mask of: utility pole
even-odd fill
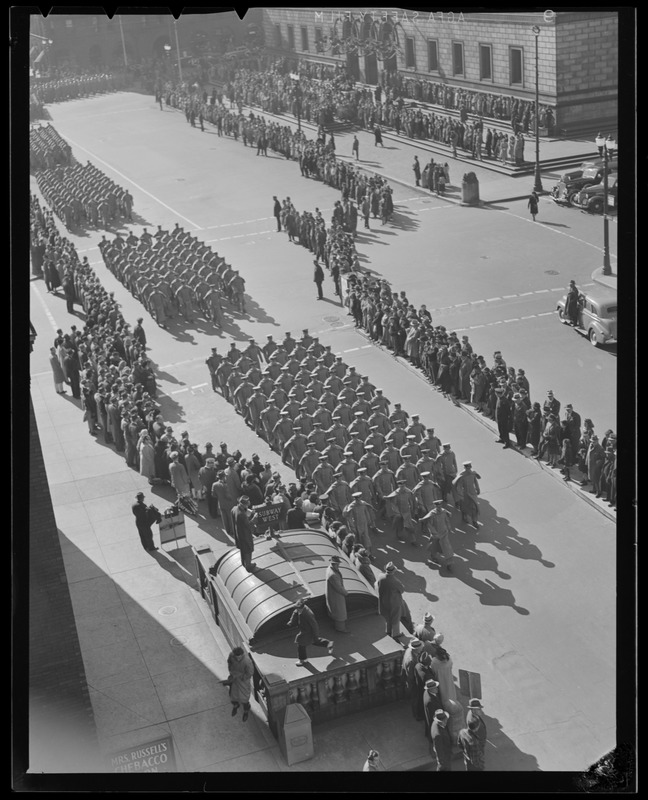
[[[127,53],[125,45],[124,35],[121,16],[120,14],[119,19],[119,23],[121,38],[122,46],[123,50],[124,64],[127,69],[128,66],[127,57]]]
[[[534,183],[534,190],[537,194],[543,192],[540,170],[539,143],[539,72],[538,49],[538,41],[541,30],[539,26],[535,26],[531,29],[535,37],[535,160]]]
[[[182,70],[181,59],[178,36],[177,26],[177,22],[174,18],[174,25],[176,44],[178,65],[179,79],[182,84],[183,81]]]

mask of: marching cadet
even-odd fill
[[[414,517],[416,510],[416,501],[413,493],[406,485],[405,479],[397,479],[397,489],[385,497],[389,507],[389,516],[392,518],[396,537],[399,541],[406,541],[402,535],[405,530],[409,535],[410,544],[418,546],[416,534],[416,525]]]
[[[312,475],[319,463],[320,453],[315,448],[313,442],[309,440],[307,443],[307,449],[301,458],[299,464],[299,468],[297,471],[298,476],[303,479],[308,481],[312,480]]]
[[[341,519],[345,507],[348,506],[352,499],[351,491],[347,482],[343,480],[341,472],[336,472],[334,476],[334,481],[324,494],[331,508],[338,518]]]
[[[350,437],[345,448],[345,453],[350,452],[354,460],[359,462],[360,458],[365,454],[364,444],[360,437],[358,432],[350,429]]]
[[[266,440],[272,449],[276,449],[276,444],[273,431],[275,426],[280,418],[280,411],[273,399],[268,398],[266,405],[263,411],[261,411],[260,416]]]
[[[385,448],[381,451],[380,456],[381,461],[385,461],[392,472],[396,473],[403,462],[399,452],[391,442],[386,442]]]
[[[403,462],[396,472],[396,481],[405,480],[407,488],[413,490],[421,478],[415,465],[411,463],[411,456],[407,454],[402,456]]]
[[[268,400],[273,399],[280,411],[288,401],[288,397],[286,393],[278,382],[276,382],[275,387],[270,394]]]
[[[261,390],[261,386],[257,385],[253,387],[253,392],[248,402],[249,419],[256,433],[259,434],[262,429],[261,416],[260,416],[266,405],[266,398]]]
[[[359,467],[358,463],[354,458],[352,452],[345,450],[344,455],[344,459],[338,467],[338,470],[341,474],[343,479],[349,484],[357,477],[357,471]]]
[[[342,448],[344,448],[349,438],[347,428],[343,425],[341,416],[337,412],[332,415],[333,422],[331,426],[327,431],[327,437],[334,437],[337,444]]]
[[[419,508],[419,515],[422,516],[433,510],[435,500],[442,500],[442,496],[441,487],[431,479],[429,470],[421,473],[421,481],[414,487],[413,492]]]
[[[319,462],[313,471],[311,476],[317,488],[318,495],[324,495],[333,482],[334,478],[334,468],[329,462],[326,454],[322,453],[319,457]]]
[[[451,522],[451,512],[442,507],[443,500],[438,499],[434,501],[432,510],[421,519],[424,533],[428,534],[430,540],[426,549],[429,553],[428,561],[438,562],[447,567],[448,571],[452,571],[452,562],[456,559],[448,536],[452,529]]]
[[[282,450],[282,462],[297,472],[298,476],[302,477],[299,473],[299,467],[301,460],[307,449],[307,438],[303,434],[300,428],[293,427],[293,434],[286,442]]]
[[[286,443],[293,434],[293,426],[287,411],[282,410],[280,413],[280,418],[273,429],[273,435],[278,449],[281,453]]]
[[[367,451],[369,446],[373,447],[376,454],[379,455],[385,447],[385,440],[383,435],[379,431],[378,425],[369,425],[370,432],[368,436],[365,440],[365,451]]]
[[[395,403],[394,410],[389,416],[389,420],[394,426],[400,419],[406,426],[409,416],[407,412],[401,409],[401,403]]]
[[[282,409],[288,411],[290,417],[295,424],[302,408],[301,404],[297,399],[295,390],[293,387],[288,393],[288,400]],[[304,416],[304,425],[310,422],[310,418]],[[301,419],[297,424],[302,429]]]
[[[363,418],[368,419],[372,411],[370,403],[362,397],[358,397],[351,405],[351,409],[354,415],[357,416],[357,412],[360,412]]]
[[[403,420],[400,419],[395,421],[394,427],[385,437],[387,443],[391,443],[399,450],[407,442],[407,435]]]
[[[323,454],[327,458],[327,462],[335,469],[338,468],[344,457],[344,452],[342,447],[337,443],[335,435],[327,438],[328,446],[324,449]]]
[[[274,340],[272,335],[267,335],[267,343],[263,346],[262,350],[265,360],[269,361],[272,354],[278,349],[278,345]]]
[[[453,482],[458,472],[456,457],[454,453],[451,449],[450,443],[444,443],[442,446],[442,451],[437,458],[434,464],[439,464],[439,470],[436,475],[442,475],[442,482],[437,479],[441,486],[443,495],[444,502],[448,501],[448,496],[450,493],[455,501]]]
[[[246,373],[235,390],[234,389],[233,396],[234,404],[237,411],[247,420],[249,420],[249,408],[248,403],[254,391],[254,388]]]
[[[419,460],[421,456],[421,452],[416,440],[416,434],[408,434],[406,443],[401,447],[399,451],[402,457],[409,455],[413,463]]]
[[[377,501],[377,507],[382,517],[388,519],[390,518],[389,508],[385,498],[397,490],[397,485],[394,473],[389,469],[386,461],[381,461],[379,471],[374,475],[373,480]]]
[[[223,357],[215,372],[215,376],[221,393],[225,398],[226,400],[230,401],[230,395],[228,385],[228,380],[234,368],[231,362],[226,358]]]
[[[327,434],[322,428],[322,424],[317,421],[313,423],[313,429],[311,432],[309,437],[313,443],[313,445],[318,452],[323,452],[327,445]]]
[[[331,370],[332,374],[339,378],[341,380],[345,377],[347,370],[347,366],[343,361],[341,356],[335,356],[335,363],[332,365]]]
[[[242,354],[240,350],[236,347],[236,342],[232,341],[230,347],[229,351],[227,352],[226,357],[232,364],[236,364]]]
[[[313,337],[310,336],[308,329],[303,329],[302,336],[300,343],[304,350],[307,350],[313,342]]]
[[[373,402],[372,407],[373,411],[369,417],[368,422],[371,430],[374,426],[384,438],[392,431],[392,425],[385,413],[380,410],[380,406],[375,402]]]
[[[441,448],[441,443],[439,438],[435,435],[434,428],[426,428],[426,437],[420,442],[419,446],[422,453],[428,453],[432,459],[435,459]]]
[[[307,388],[305,391],[305,396],[303,404],[306,408],[307,413],[312,416],[318,408],[318,404],[313,395],[312,390]]]
[[[435,460],[427,453],[422,453],[421,457],[418,460],[415,465],[421,475],[426,471],[433,475],[435,472]]]
[[[364,398],[367,402],[371,401],[375,394],[376,388],[373,384],[369,382],[368,376],[361,376],[361,382],[356,389],[356,394],[360,397]]]
[[[456,493],[457,500],[457,504],[461,511],[463,521],[468,522],[470,517],[472,520],[472,525],[477,528],[477,518],[479,514],[478,498],[480,491],[478,480],[482,477],[472,469],[472,464],[469,460],[462,464],[464,469],[453,481],[453,487]]]
[[[260,365],[262,359],[264,355],[260,347],[256,343],[254,339],[249,339],[249,343],[247,348],[243,352],[244,355],[256,362],[257,366]]]
[[[423,438],[426,429],[424,425],[420,421],[419,415],[412,415],[412,422],[406,429],[407,435],[415,435],[417,442],[420,442]]]
[[[300,405],[300,413],[294,418],[294,424],[299,426],[304,434],[309,437],[313,429],[313,421],[312,416],[308,414],[306,405]]]
[[[370,505],[362,499],[362,491],[352,492],[352,501],[344,507],[342,512],[345,523],[350,533],[354,535],[357,542],[361,543],[368,552],[371,552],[372,546],[369,530],[373,519]]]
[[[357,434],[362,443],[366,439],[370,431],[368,423],[364,417],[364,413],[360,410],[354,412],[354,416],[355,418],[349,427],[349,431],[350,435]]]
[[[352,387],[352,379],[348,376],[342,379],[343,387],[338,396],[338,402],[344,403],[350,406],[356,399],[355,391]]]
[[[338,399],[334,412],[333,417],[338,416],[342,425],[347,429],[349,428],[354,419],[354,416],[348,403]]]
[[[262,371],[261,378],[258,385],[260,386],[261,390],[266,398],[267,399],[270,395],[274,388],[274,381],[270,377],[269,372],[269,368],[265,367]]]
[[[347,377],[354,391],[357,389],[361,382],[361,376],[356,372],[356,368],[353,366],[349,366],[348,369]]]
[[[360,492],[363,500],[371,505],[375,507],[377,502],[377,497],[374,484],[371,478],[367,473],[367,468],[359,465],[357,472],[357,476],[350,484],[351,492]]]
[[[218,382],[216,375],[216,371],[218,367],[223,360],[223,357],[218,354],[216,347],[213,347],[211,354],[206,361],[209,370],[213,392],[217,392]]]
[[[319,403],[327,409],[332,416],[337,402],[336,394],[335,396],[326,385],[326,381],[323,385],[323,392],[319,399]]]
[[[332,423],[332,416],[331,412],[327,406],[325,400],[324,402],[320,396],[319,402],[318,400],[319,407],[313,415],[313,421],[319,423],[325,431],[329,429]]]
[[[364,447],[365,451],[364,455],[360,458],[359,463],[360,468],[366,469],[367,474],[371,479],[377,473],[380,467],[380,462],[379,458],[374,451],[375,450],[374,445],[365,443]]]

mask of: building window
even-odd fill
[[[479,51],[480,75],[480,80],[492,80],[492,49],[491,45],[479,44]]]
[[[70,29],[73,28],[73,20],[69,18],[65,20],[65,24],[66,28]]]
[[[308,31],[307,27],[303,26],[301,28],[301,39],[302,51],[309,51]]]
[[[288,48],[291,50],[295,50],[294,26],[288,24]]]
[[[433,72],[438,72],[439,68],[438,57],[438,44],[437,40],[428,40],[427,44],[428,58],[428,71]]]
[[[452,63],[453,75],[464,75],[464,59],[463,42],[452,42]]]
[[[406,68],[415,68],[416,66],[415,56],[414,39],[413,37],[405,37],[405,64]]]
[[[316,52],[323,52],[323,44],[322,40],[323,38],[322,31],[322,27],[315,27],[315,42]]]
[[[282,47],[282,39],[281,28],[280,24],[275,24],[275,45],[278,49]]]
[[[510,47],[509,51],[510,61],[510,83],[514,85],[523,85],[523,52],[522,48],[516,47]]]

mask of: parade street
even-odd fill
[[[201,320],[194,326],[177,317],[164,331],[105,267],[97,245],[104,231],[65,234],[92,265],[105,288],[114,293],[129,324],[143,316],[150,358],[156,366],[162,416],[179,431],[186,427],[196,443],[224,441],[279,467],[278,457],[249,430],[221,396],[213,392],[205,360],[214,346],[224,353],[233,341],[281,339],[288,330],[297,338],[305,327],[383,391],[392,403],[399,402],[453,448],[459,463],[470,458],[481,479],[479,531],[458,522],[451,542],[459,561],[452,575],[426,565],[424,549],[397,543],[390,533],[375,535],[376,567],[381,569],[391,560],[398,569],[414,619],[431,609],[457,669],[479,672],[493,726],[489,729],[492,746],[488,770],[583,770],[615,746],[615,696],[616,535],[614,522],[533,461],[496,444],[493,432],[435,391],[423,378],[356,330],[327,273],[323,301],[316,300],[312,253],[276,230],[272,197],[290,198],[298,211],[320,209],[327,221],[339,191],[301,175],[297,164],[272,153],[265,157],[207,125],[204,132],[189,126],[181,112],[160,109],[150,95],[121,93],[50,106],[53,124],[81,163],[89,160],[134,196],[134,233],[179,224],[218,251],[246,279],[246,314],[227,315],[223,332]],[[359,219],[357,244],[362,266],[431,311],[435,324],[469,337],[474,349],[490,363],[494,350],[501,350],[508,365],[526,370],[533,399],[542,402],[548,389],[602,431],[616,424],[616,359],[614,347],[594,348],[579,333],[559,323],[554,309],[572,279],[586,290],[602,260],[602,218],[557,207],[545,196],[534,224],[523,200],[467,208],[406,185],[393,184],[396,210],[389,224],[371,218],[368,232]],[[47,294],[42,280],[31,282],[31,321],[40,334],[31,357],[32,390],[49,398],[38,403],[37,414],[56,420],[56,406],[70,402],[53,393],[47,356],[57,329],[76,323],[62,298]],[[361,131],[360,165],[412,184],[413,148],[387,140],[384,149],[372,147],[373,137]],[[64,486],[73,478],[62,468],[62,455],[45,454],[59,528],[72,501]],[[125,469],[121,455],[102,451],[106,474]],[[451,184],[457,189],[466,165],[450,161]],[[337,137],[337,153],[350,156],[352,133]],[[200,519],[201,536],[225,543],[224,534],[205,530],[211,520]],[[519,195],[527,195],[532,181],[522,177]],[[616,226],[611,224],[612,254],[616,264]],[[188,519],[188,542],[199,523]],[[306,762],[304,769],[325,769],[321,762]],[[84,448],[103,449],[89,440]],[[484,179],[482,198],[490,192]],[[553,179],[543,175],[546,190]],[[56,442],[65,450],[62,432]]]

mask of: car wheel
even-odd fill
[[[567,324],[567,321],[565,317],[564,311],[562,308],[558,308],[558,315],[560,320],[562,324]]]
[[[603,201],[597,198],[592,201],[589,206],[588,210],[592,213],[599,214],[603,212]]]
[[[595,330],[594,329],[590,329],[588,336],[590,342],[594,347],[598,347],[599,345],[597,335]]]

